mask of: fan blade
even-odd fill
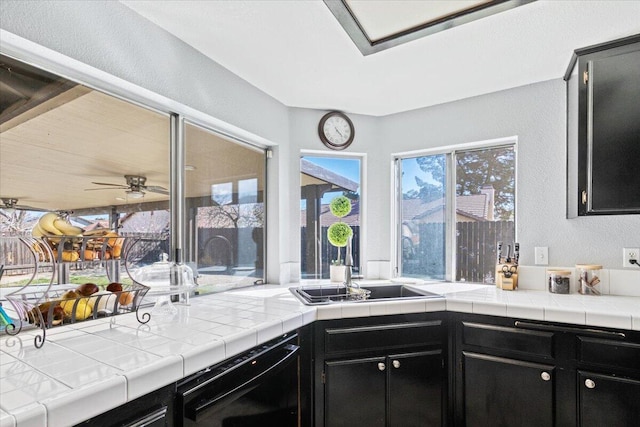
[[[96,188],[84,189],[84,191],[89,191],[106,190],[122,190],[122,189],[126,190],[130,188],[126,186],[120,186],[118,187],[100,188]]]
[[[125,188],[123,189],[129,188],[129,186],[121,184],[106,183],[98,182],[92,182],[92,184],[96,185],[113,186],[119,188]]]
[[[143,188],[148,191],[160,194],[169,195],[169,191],[165,188],[160,186],[144,186]]]

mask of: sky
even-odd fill
[[[360,176],[360,160],[351,158],[320,157],[304,156],[304,159],[324,168],[330,170],[351,180],[358,183],[358,195],[360,192],[360,185],[361,181]],[[322,199],[322,204],[327,204],[337,195],[334,193],[327,193]]]
[[[423,181],[436,185],[440,185],[441,183],[433,179],[430,173],[427,173],[421,170],[416,160],[418,157],[408,158],[402,159],[402,192],[403,194],[411,190],[419,190],[419,187],[416,182],[416,177],[419,177]]]
[[[360,162],[358,159],[344,158],[304,156],[305,159],[324,168],[331,170],[360,184]],[[421,170],[415,158],[402,159],[402,168],[403,172],[402,181],[402,189],[403,193],[413,189],[418,190],[419,188],[415,179],[416,176],[424,181],[438,184],[438,182],[434,181],[430,175]],[[333,192],[322,198],[322,204],[328,203],[335,195]]]

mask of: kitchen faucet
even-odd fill
[[[352,282],[352,268],[353,264],[352,247],[352,236],[350,236],[346,247],[345,262],[345,277],[344,286],[346,287],[347,293],[359,293],[359,284]]]

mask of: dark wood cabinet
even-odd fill
[[[569,218],[578,215],[623,214],[640,213],[640,177],[635,171],[640,158],[640,85],[640,34],[576,50],[565,75],[567,83],[567,106],[568,200],[567,211]]]
[[[557,417],[554,402],[557,391],[555,356],[558,352],[556,335],[552,332],[522,329],[516,327],[511,319],[493,318],[485,316],[463,316],[455,323],[454,338],[456,349],[456,370],[454,374],[456,385],[456,425],[508,427],[515,426],[553,426]]]
[[[527,362],[515,359],[510,359],[465,352],[462,356],[463,361],[464,417],[467,426],[516,426],[527,427],[552,426],[554,418],[554,366]]]
[[[416,314],[318,322],[316,326],[316,352],[315,425],[331,427],[342,426],[446,426],[447,377],[446,372],[447,327],[443,317],[430,314]]]
[[[578,399],[579,425],[583,427],[622,426],[632,426],[640,424],[640,379],[634,379],[583,371],[578,371]]]
[[[451,373],[455,389],[455,403],[454,418],[456,426],[482,427],[515,426],[637,426],[640,415],[640,332],[589,327],[479,315],[459,314],[451,318],[454,350],[455,368]]]
[[[439,426],[443,425],[442,414],[444,367],[441,350],[423,352],[396,354],[383,357],[330,361],[325,363],[325,425],[351,427],[359,425],[368,426]]]
[[[388,407],[388,426],[438,426],[445,425],[443,418],[443,395],[446,389],[446,378],[442,350],[435,350],[423,352],[391,355],[387,358]]]
[[[577,349],[577,401],[579,425],[584,426],[626,426],[637,425],[640,421],[640,356],[640,333],[628,331],[620,332],[616,339],[582,336],[578,335],[576,339]]]
[[[325,426],[343,426],[348,427],[358,425],[377,426],[384,427],[386,416],[386,386],[385,357],[354,359],[332,361],[326,362],[324,371],[325,383],[324,395],[325,399]]]

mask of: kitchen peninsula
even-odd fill
[[[44,426],[73,425],[112,409],[278,336],[318,321],[381,316],[385,318],[407,313],[463,313],[536,322],[542,321],[592,329],[640,331],[640,297],[557,295],[537,290],[501,291],[492,286],[441,283],[418,285],[433,292],[443,294],[445,298],[396,302],[344,303],[315,307],[304,306],[283,286],[258,286],[191,299],[190,306],[177,305],[179,312],[171,317],[156,316],[146,325],[140,325],[133,314],[50,329],[47,334],[47,340],[41,350],[33,347],[33,334],[26,331],[15,337],[3,336],[0,341],[2,360],[2,400],[10,409],[0,414],[0,426]],[[93,405],[77,405],[77,401],[92,401]]]

